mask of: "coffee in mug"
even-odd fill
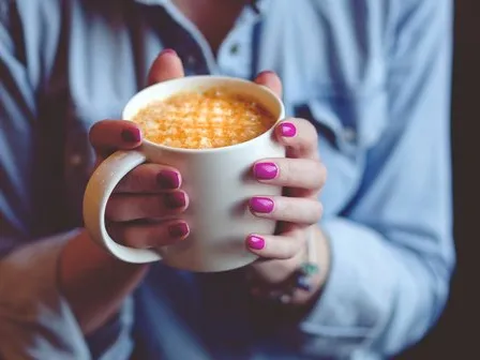
[[[152,103],[140,111],[132,120],[139,125],[146,139],[155,143],[177,148],[198,149],[219,148],[233,145],[250,140],[264,133],[271,128],[277,119],[262,105],[247,95],[236,94],[231,90],[219,88],[213,88],[205,91],[189,92],[180,93],[163,100]]]

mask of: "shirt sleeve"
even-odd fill
[[[133,311],[130,298],[122,308],[118,316],[95,333],[85,339],[68,304],[58,290],[57,281],[57,259],[66,241],[75,235],[74,231],[46,239],[14,251],[0,261],[0,357],[6,359],[49,359],[108,360],[127,359],[133,348],[130,336],[130,331],[133,321]]]
[[[130,301],[126,303],[118,317],[87,339],[83,335],[72,312],[57,286],[57,264],[60,253],[66,241],[75,235],[75,231],[64,233],[57,236],[42,238],[33,223],[50,204],[44,204],[40,207],[35,206],[35,194],[43,188],[31,171],[35,163],[35,147],[38,127],[41,121],[38,117],[36,101],[38,84],[30,76],[26,51],[22,45],[20,21],[14,7],[15,1],[0,0],[0,359],[38,359],[119,360],[128,358],[132,347],[130,336],[133,315]]]
[[[337,357],[348,356],[364,348],[383,357],[389,357],[420,340],[439,317],[448,297],[450,279],[455,260],[452,232],[452,216],[450,168],[450,79],[451,53],[451,2],[447,0],[405,1],[400,8],[409,10],[396,15],[390,50],[388,88],[388,125],[379,142],[367,155],[362,183],[350,205],[339,215],[324,219],[322,226],[330,241],[332,260],[330,276],[314,309],[300,325],[300,333],[296,345],[305,354]]]

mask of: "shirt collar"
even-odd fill
[[[171,0],[134,0],[135,2],[140,3],[146,5],[162,5],[162,6],[166,4],[166,3],[170,1]]]

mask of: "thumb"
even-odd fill
[[[254,81],[257,84],[265,86],[274,92],[278,97],[282,97],[282,83],[280,79],[277,74],[271,71],[264,71],[257,75],[257,76]]]
[[[156,83],[182,77],[184,76],[184,72],[183,65],[180,59],[175,51],[171,49],[164,49],[158,56],[153,63],[149,72],[148,79],[148,85],[152,85]]]

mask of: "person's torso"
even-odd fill
[[[45,185],[43,195],[53,211],[39,226],[39,232],[47,233],[81,225],[82,195],[94,161],[88,138],[88,130],[97,120],[119,118],[122,108],[133,94],[146,85],[147,72],[153,60],[163,48],[173,48],[182,58],[187,74],[219,74],[250,79],[264,69],[278,72],[284,86],[284,101],[288,115],[306,118],[314,123],[319,133],[321,156],[329,171],[329,179],[322,196],[326,217],[337,214],[346,208],[361,183],[363,159],[368,151],[378,140],[386,124],[387,112],[385,49],[387,10],[382,2],[366,0],[359,1],[267,0],[259,2],[260,14],[247,6],[221,46],[216,60],[199,31],[167,1],[143,0],[68,0],[17,1],[25,44],[25,60],[30,81],[36,90],[38,103],[38,138],[43,145],[36,159],[36,166],[42,169],[38,181]],[[241,271],[225,274],[193,276],[157,265],[138,293],[136,313],[145,333],[152,336],[147,345],[167,358],[187,359],[191,351],[199,349],[195,359],[207,358],[261,358],[264,353],[276,359],[293,358],[286,344],[271,344],[263,338],[255,338],[255,326],[242,283]]]

